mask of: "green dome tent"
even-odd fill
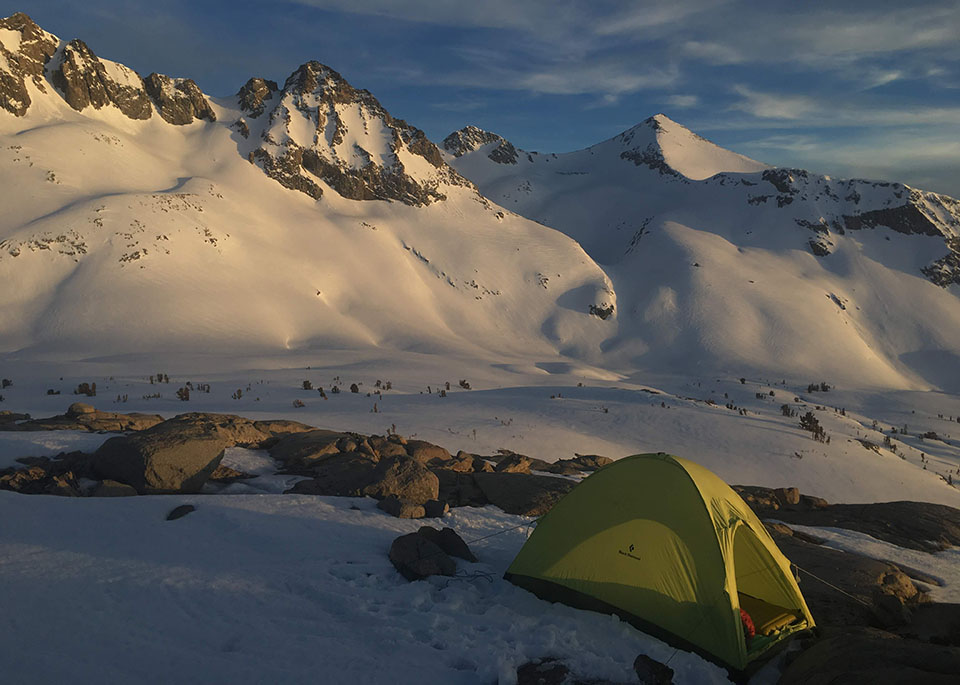
[[[506,579],[546,600],[617,614],[647,632],[739,671],[790,635],[815,625],[787,561],[755,514],[729,486],[709,470],[693,462],[661,453],[637,455],[617,461],[593,473],[561,500],[542,519],[505,574]],[[756,637],[746,639],[740,609],[747,611],[756,626]]]

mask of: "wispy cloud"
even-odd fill
[[[736,85],[732,91],[742,97],[729,108],[750,114],[755,120],[740,123],[755,128],[763,124],[762,120],[772,120],[776,127],[792,126],[818,127],[884,126],[960,125],[960,106],[881,105],[808,96],[756,91],[743,85]]]
[[[52,21],[48,28],[68,38],[83,37],[96,52],[147,73],[153,70],[192,77],[213,94],[232,92],[252,74],[281,80],[299,64],[313,58],[333,66],[359,87],[369,88],[390,108],[433,135],[461,127],[464,113],[481,111],[520,145],[559,150],[592,144],[661,109],[680,112],[693,129],[706,123],[708,132],[767,131],[764,159],[777,164],[776,156],[834,159],[831,151],[845,147],[852,130],[907,170],[909,155],[927,160],[928,177],[951,178],[960,195],[960,156],[949,140],[960,140],[960,0],[846,0],[838,2],[776,0],[750,4],[741,0],[645,0],[641,3],[606,0],[492,0],[470,3],[459,0],[288,0],[278,3],[241,3],[241,12],[225,0],[151,2],[147,0],[31,0],[28,10]],[[906,126],[912,144],[896,148],[875,143]],[[493,114],[508,100],[509,117]],[[772,136],[805,136],[775,144]]]
[[[690,94],[676,94],[665,97],[661,102],[674,108],[683,109],[694,107],[700,104],[700,100],[699,96]]]
[[[685,56],[715,64],[721,65],[742,63],[746,58],[735,48],[718,42],[708,41],[685,41],[680,46],[680,50]]]
[[[815,99],[807,96],[797,95],[766,93],[757,91],[743,85],[735,85],[733,91],[741,96],[740,100],[731,105],[729,109],[742,111],[758,118],[784,120],[799,120],[817,111],[820,107]]]

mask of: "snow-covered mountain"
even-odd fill
[[[93,356],[190,350],[278,353],[331,349],[407,349],[487,360],[575,361],[627,375],[638,370],[831,380],[857,386],[960,389],[960,202],[893,183],[844,180],[770,166],[720,148],[660,114],[590,149],[560,155],[526,152],[497,135],[470,126],[448,136],[440,150],[418,129],[387,112],[374,96],[316,61],[299,66],[283,84],[252,77],[233,97],[210,98],[191,79],[137,72],[99,56],[81,40],[63,41],[18,13],[0,23],[0,283],[0,352],[20,358]]]
[[[83,356],[185,349],[270,352],[332,348],[379,348],[485,354],[597,357],[609,329],[588,309],[614,300],[606,274],[568,236],[495,207],[442,159],[440,151],[421,131],[390,115],[369,92],[354,89],[336,72],[314,61],[301,65],[281,87],[264,79],[251,79],[234,97],[210,98],[190,79],[139,73],[98,56],[80,40],[62,41],[19,13],[0,21],[0,198],[0,351],[25,355]]]
[[[443,141],[447,160],[491,199],[520,214],[560,230],[577,240],[612,278],[620,305],[604,313],[615,332],[604,346],[609,359],[646,368],[747,371],[772,375],[830,377],[867,385],[960,387],[960,201],[895,183],[837,179],[800,170],[773,168],[716,146],[660,114],[597,146],[565,154],[545,154],[520,150],[500,136],[468,126]]]

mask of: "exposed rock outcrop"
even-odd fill
[[[922,268],[922,272],[931,282],[945,288],[952,284],[960,284],[960,237],[947,239],[946,244],[950,252],[945,256]]]
[[[493,143],[498,143],[488,151],[487,158],[499,164],[516,164],[519,155],[517,149],[508,141],[501,136],[470,125],[452,133],[443,140],[443,148],[456,157],[472,152],[485,145]]]
[[[481,506],[492,504],[511,514],[531,516],[539,516],[547,512],[553,505],[576,485],[574,481],[560,478],[519,473],[460,473],[448,470],[439,469],[435,471],[439,479],[439,497],[453,506]]]
[[[131,119],[150,119],[153,110],[142,80],[138,74],[122,65],[100,60],[82,40],[72,40],[64,47],[58,63],[50,72],[51,79],[69,105],[78,112],[88,107],[99,109],[112,104]]]
[[[818,624],[837,626],[861,626],[872,625],[885,628],[897,627],[908,622],[912,609],[927,601],[926,595],[921,593],[905,571],[893,564],[825,547],[811,537],[796,533],[788,527],[766,524],[778,547],[790,561],[802,569],[800,576],[805,599]]]
[[[960,670],[960,648],[926,643],[915,640],[907,640],[885,631],[869,628],[826,629],[822,639],[810,642],[808,648],[796,655],[784,670],[779,681],[783,685],[805,685],[813,683],[944,683],[954,683]]]
[[[248,80],[241,88],[237,94],[238,101],[240,106],[243,111],[248,112],[250,116],[255,118],[260,116],[263,112],[265,107],[264,102],[273,98],[274,94],[278,91],[278,87],[277,83],[273,81],[255,77]]]
[[[420,506],[431,500],[437,500],[439,493],[439,482],[437,476],[416,460],[410,457],[395,457],[381,460],[371,474],[371,481],[363,490],[363,494],[380,499],[392,495]]]
[[[356,200],[394,200],[418,207],[445,199],[444,186],[474,187],[444,163],[439,151],[420,130],[392,117],[368,91],[355,89],[335,71],[314,60],[300,66],[286,81],[281,91],[270,98],[272,105],[259,147],[251,153],[250,160],[283,185],[319,200],[324,190],[316,181],[322,181],[343,197]],[[268,83],[249,82],[240,93],[243,106],[259,113],[267,111],[264,101],[270,88]],[[362,130],[351,130],[347,122],[363,121]]]
[[[174,78],[153,72],[144,80],[146,91],[155,104],[162,118],[169,123],[176,125],[190,124],[196,119],[206,120],[212,122],[216,121],[217,117],[206,98],[192,79],[186,78]]]
[[[440,463],[449,461],[452,458],[450,453],[445,448],[420,440],[409,440],[405,446],[407,454],[417,461],[425,465],[435,461]]]
[[[139,494],[173,493],[197,493],[219,464],[224,454],[225,444],[223,440],[213,435],[185,435],[181,427],[167,422],[142,432],[109,439],[96,452],[94,458],[94,471],[100,478],[113,480],[133,486]]]
[[[373,484],[377,460],[369,455],[351,452],[349,453],[337,453],[314,464],[311,470],[312,479],[298,482],[285,493],[335,496],[363,496],[365,488]]]
[[[55,52],[59,42],[56,37],[44,31],[24,13],[16,13],[0,20],[0,28],[20,34],[16,45],[0,41],[0,107],[17,116],[25,115],[32,101],[26,86],[27,80],[31,80],[34,86],[42,92],[48,92],[43,76],[45,64]]]
[[[133,486],[139,494],[177,492],[198,492],[218,466],[226,448],[235,446],[260,447],[291,431],[310,430],[309,426],[286,421],[272,422],[257,422],[233,415],[197,413],[179,415],[140,432],[107,440],[94,454],[92,470],[96,478],[113,480]]]
[[[0,490],[10,490],[24,494],[44,494],[64,496],[81,496],[78,480],[78,475],[64,463],[57,463],[51,460],[44,460],[43,462],[31,465],[24,469],[17,470],[11,469],[0,470]]]
[[[960,547],[960,510],[945,505],[910,501],[861,504],[829,504],[820,498],[799,494],[794,504],[782,494],[784,489],[776,490],[754,486],[733,486],[746,502],[761,518],[775,518],[789,524],[819,527],[835,527],[858,531],[902,547],[928,552],[940,551],[948,547]]]
[[[18,423],[0,420],[0,431],[29,431],[74,430],[117,432],[141,431],[161,423],[165,419],[158,415],[135,413],[126,414],[100,411],[88,404],[77,402],[70,405],[65,414],[42,419],[31,419],[23,420]]]

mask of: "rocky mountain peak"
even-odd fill
[[[173,124],[187,124],[198,118],[214,121],[216,117],[208,101],[191,79],[176,79],[153,73],[144,81],[137,72],[123,65],[98,57],[85,42],[76,38],[64,44],[55,36],[44,31],[25,14],[19,13],[0,20],[0,106],[18,116],[26,115],[31,102],[25,81],[30,78],[38,90],[47,93],[45,76],[72,109],[81,111],[90,106],[97,110],[114,105],[127,117],[137,120],[150,119],[155,105],[163,120]]]
[[[156,105],[162,118],[169,123],[177,125],[183,125],[191,123],[196,119],[206,120],[211,122],[216,121],[216,116],[209,103],[193,79],[175,78],[152,72],[145,81],[146,90]]]
[[[112,104],[131,119],[148,119],[152,114],[152,106],[144,87],[143,81],[137,73],[121,65],[104,60],[100,60],[83,41],[76,39],[66,44],[60,54],[58,63],[50,70],[50,78],[70,106],[79,112],[89,106],[99,109]]]
[[[267,124],[263,129],[259,148],[250,153],[250,159],[261,166],[267,174],[285,186],[319,199],[324,191],[317,181],[322,181],[344,197],[356,200],[396,200],[413,205],[424,205],[444,199],[443,186],[473,186],[444,162],[438,148],[418,129],[390,115],[369,91],[354,88],[336,71],[314,60],[302,65],[287,78],[272,107]]]
[[[452,133],[445,138],[443,142],[444,149],[455,157],[460,157],[492,143],[499,143],[487,153],[488,158],[497,163],[504,164],[516,164],[518,156],[516,148],[508,141],[500,135],[486,131],[475,126],[469,125]]]
[[[32,80],[36,88],[42,92],[47,92],[43,76],[44,66],[57,49],[60,39],[42,30],[30,17],[23,13],[17,13],[0,20],[0,107],[17,116],[24,116],[32,102],[26,86],[26,80]]]
[[[264,110],[264,102],[272,99],[274,94],[278,91],[278,87],[277,83],[273,81],[255,77],[248,80],[246,84],[238,91],[237,96],[241,109],[255,118],[261,115]]]
[[[338,72],[317,61],[313,60],[299,66],[285,81],[283,89],[284,93],[290,93],[300,96],[312,95],[328,98],[338,102],[348,102],[355,99],[357,92]]]
[[[662,176],[672,177],[678,181],[701,180],[723,172],[749,173],[769,169],[767,165],[718,146],[659,112],[618,135],[607,143],[620,150],[619,155],[622,159],[658,172]]]

